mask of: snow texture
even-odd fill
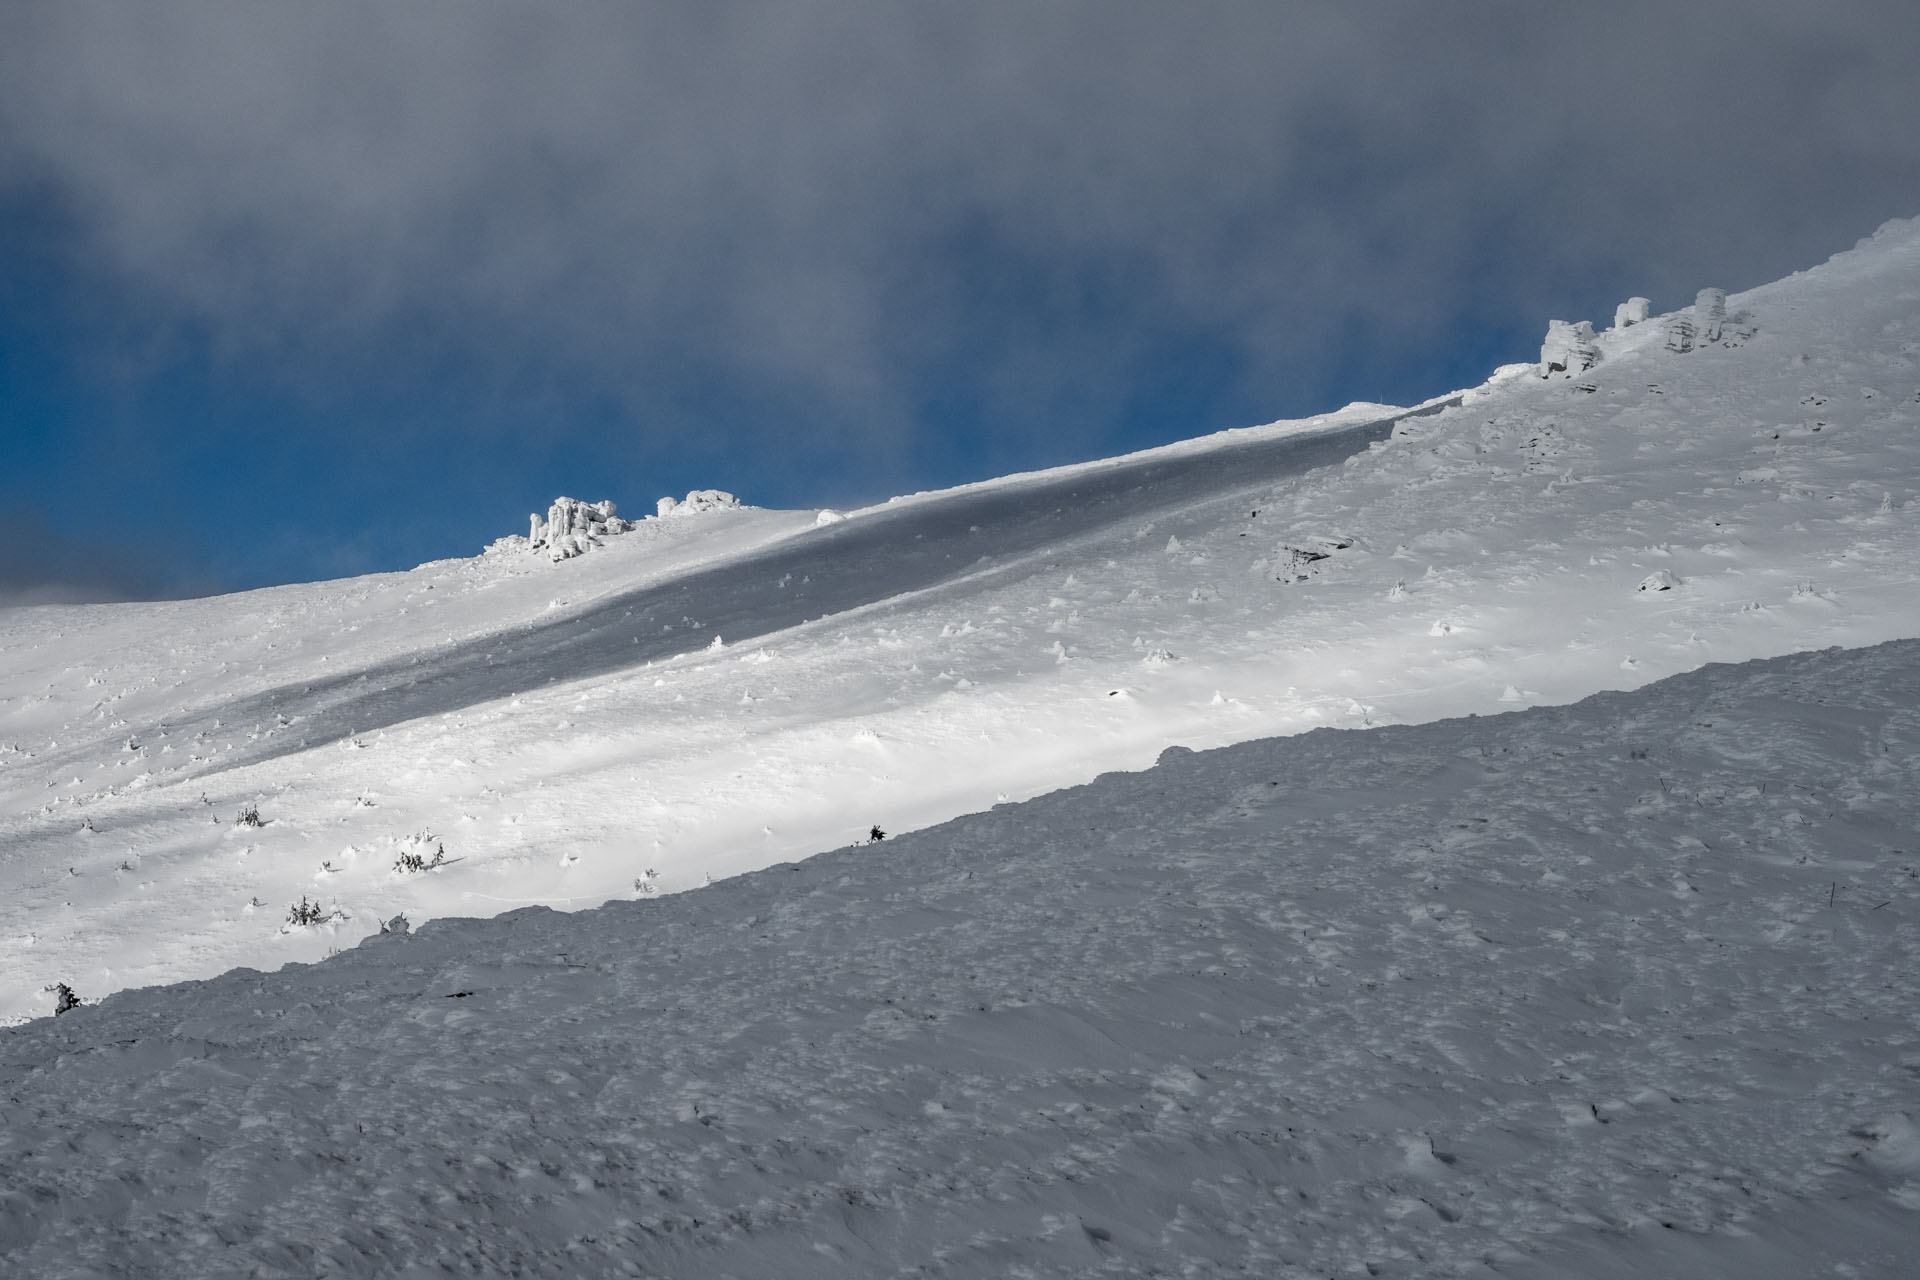
[[[1206,1275],[1895,1277],[1910,1260],[1920,1196],[1920,1031],[1911,1018],[1920,953],[1920,641],[1703,669],[1639,691],[1504,716],[1164,752],[1157,767],[674,896],[569,915],[534,909],[380,935],[325,963],[137,992],[0,1034],[0,1268],[33,1277],[448,1274],[703,1277]]]

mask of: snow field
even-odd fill
[[[38,1277],[506,1274],[782,1277],[876,1275],[1617,1276],[1898,1276],[1907,1261],[1920,1199],[1920,1031],[1913,1019],[1920,925],[1920,641],[1703,669],[1636,692],[1499,716],[1168,751],[1156,767],[667,897],[565,915],[533,909],[375,938],[324,963],[138,991],[0,1034],[0,1269]]]
[[[1920,445],[1920,231],[1897,223],[1823,267],[1729,299],[1729,344],[1668,354],[1657,322],[1597,336],[1602,363],[1573,380],[1512,371],[1417,414],[1364,405],[1322,419],[1220,434],[1133,456],[903,498],[821,526],[814,512],[721,511],[641,527],[564,564],[498,553],[397,574],[170,604],[15,610],[0,624],[0,1019],[49,1013],[57,980],[87,993],[324,956],[402,911],[415,919],[663,894],[846,843],[876,824],[900,832],[1149,762],[1170,742],[1204,747],[1317,727],[1402,723],[1570,700],[1718,662],[1920,634],[1915,451]],[[392,870],[403,844],[430,831],[457,862],[421,873]],[[319,927],[282,929],[287,908],[304,895],[341,914]],[[234,815],[252,803],[267,825],[235,829]]]

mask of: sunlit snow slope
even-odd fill
[[[55,980],[89,993],[324,955],[401,911],[418,920],[667,892],[849,842],[876,824],[896,832],[1149,762],[1169,742],[1202,747],[1327,725],[1382,724],[1566,700],[1719,661],[1920,634],[1920,510],[1912,506],[1920,437],[1920,227],[1902,222],[1819,268],[1730,299],[1729,341],[1674,355],[1657,321],[1601,337],[1602,364],[1577,379],[1506,376],[1415,415],[1367,405],[1303,423],[1224,433],[1145,454],[904,498],[816,528],[812,512],[733,511],[653,522],[564,564],[503,552],[381,576],[167,604],[34,608],[0,615],[0,1018],[48,1012]],[[287,927],[288,906],[305,897],[333,916],[323,926]],[[444,849],[449,864],[417,873],[394,869],[401,855]],[[257,805],[264,827],[236,825],[242,806]]]

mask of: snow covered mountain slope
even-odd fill
[[[1598,337],[1601,364],[1575,378],[1503,377],[1416,415],[1366,405],[1307,422],[1218,434],[1145,454],[904,498],[819,528],[811,512],[723,511],[654,522],[564,564],[498,553],[397,574],[168,604],[26,609],[0,615],[0,1018],[48,1012],[56,980],[92,992],[325,955],[394,915],[487,914],[530,903],[577,907],[696,884],[845,843],[876,824],[897,832],[1149,762],[1169,742],[1205,747],[1330,724],[1414,722],[1626,688],[1704,663],[1920,634],[1920,509],[1913,506],[1920,414],[1920,224],[1898,223],[1820,268],[1732,298],[1724,341],[1675,355],[1658,320]],[[317,901],[327,923],[286,928],[289,905]],[[444,849],[447,865],[396,870]],[[265,825],[234,823],[252,805]]]
[[[580,1277],[1386,1276],[1879,1278],[1910,1275],[1920,1204],[1920,847],[1920,640],[1698,670],[1641,690],[1500,716],[1266,740],[1207,752],[1169,751],[1156,767],[666,898],[568,914],[534,909],[373,938],[323,963],[132,992],[0,1033],[0,1274],[39,1277],[542,1275]]]

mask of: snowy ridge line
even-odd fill
[[[746,555],[596,601],[585,609],[440,649],[206,707],[170,720],[169,729],[190,732],[211,721],[253,723],[298,716],[299,731],[276,736],[186,776],[196,779],[542,687],[554,680],[580,680],[697,654],[717,635],[732,643],[763,639],[803,625],[946,586],[979,563],[978,551],[998,562],[1067,546],[1071,540],[1205,499],[1272,484],[1277,478],[1335,464],[1387,435],[1399,421],[1429,415],[1460,402],[1457,394],[1393,416],[1309,433],[1223,442],[1202,451],[1147,450],[1121,465],[1081,466],[1033,474],[1020,486],[985,485],[927,495],[909,509],[881,505],[845,522],[787,537]],[[689,639],[682,623],[691,616],[700,627]],[[805,585],[776,586],[783,576]]]
[[[535,908],[379,936],[325,963],[133,991],[0,1033],[0,1271],[48,1280],[106,1276],[495,1274],[766,1278],[1140,1274],[1554,1277],[1902,1275],[1920,1202],[1920,850],[1920,640],[1704,669],[1564,708],[1166,752],[1159,764],[895,839],[747,874],[700,892],[564,915]]]
[[[845,512],[848,517],[869,515],[905,504],[975,493],[986,489],[1058,484],[1119,467],[1130,468],[1183,459],[1220,449],[1269,444],[1390,423],[1403,418],[1428,416],[1458,404],[1467,393],[1464,389],[1441,394],[1407,407],[1357,401],[1331,413],[1221,430],[1128,453],[1004,475],[960,485],[893,496],[879,503]]]

